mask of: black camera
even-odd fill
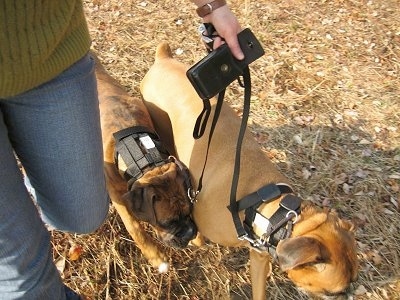
[[[205,57],[189,69],[186,74],[199,96],[203,99],[209,99],[222,91],[241,75],[244,68],[264,54],[264,51],[261,45],[250,29],[247,28],[238,34],[238,38],[240,46],[245,56],[244,60],[237,60],[232,54],[227,44],[223,44],[215,50],[211,52]]]

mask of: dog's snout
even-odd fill
[[[189,241],[194,238],[197,234],[197,227],[192,220],[188,220],[186,223],[179,232],[176,233],[176,237],[177,237],[183,240]]]
[[[338,292],[331,293],[329,292],[325,292],[323,296],[321,298],[324,300],[331,300],[336,299],[334,300],[339,300],[344,299],[342,300],[348,299],[352,295],[354,291],[354,287],[353,284],[351,284],[343,290]]]

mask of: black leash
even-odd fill
[[[238,78],[240,86],[244,87],[244,99],[242,119],[237,141],[234,169],[230,195],[230,209],[237,233],[240,240],[243,236],[247,236],[247,233],[244,228],[240,219],[236,199],[236,195],[240,172],[241,152],[243,139],[245,134],[248,119],[250,111],[251,85],[251,81],[249,67],[244,67],[242,76],[243,78],[243,84]],[[202,190],[202,182],[207,161],[209,149],[214,131],[220,114],[225,93],[224,89],[218,96],[213,118],[209,134],[205,160],[200,178],[199,179],[196,195]],[[204,107],[196,122],[193,137],[198,138],[202,136],[205,130],[206,124],[211,111],[211,106],[208,99],[204,103]]]
[[[239,239],[242,239],[247,234],[243,226],[239,216],[238,204],[236,200],[236,195],[239,177],[240,169],[241,155],[241,149],[244,136],[250,111],[251,84],[250,74],[248,66],[243,71],[244,98],[243,110],[242,117],[241,125],[237,141],[237,145],[235,157],[234,171],[232,181],[230,197],[230,209],[237,233]]]
[[[208,49],[209,55],[188,70],[187,74],[189,79],[200,96],[203,100],[203,109],[196,121],[193,136],[196,140],[204,134],[209,116],[211,112],[210,98],[218,93],[218,97],[214,112],[212,123],[210,129],[204,165],[200,176],[197,190],[193,196],[195,198],[202,188],[202,182],[212,138],[222,107],[226,87],[236,79],[244,89],[244,99],[242,119],[237,140],[237,144],[230,196],[230,206],[229,206],[239,239],[244,239],[248,235],[245,230],[240,219],[238,205],[236,198],[237,188],[239,179],[242,144],[247,127],[247,123],[250,111],[251,85],[250,73],[248,65],[255,60],[263,55],[264,51],[256,38],[250,30],[246,29],[238,34],[238,41],[245,56],[244,60],[240,61],[235,60],[225,44],[225,48],[220,47],[212,54],[212,46],[215,29],[211,24],[204,24],[201,32]],[[239,78],[243,77],[243,83]],[[221,88],[218,84],[223,85]]]
[[[225,89],[219,93],[210,130],[208,140],[207,148],[206,152],[205,159],[201,175],[199,179],[198,186],[196,194],[200,192],[202,188],[202,182],[205,169],[207,162],[210,144],[221,110],[225,93]],[[193,134],[193,137],[196,139],[200,138],[204,133],[206,126],[208,118],[211,112],[211,106],[208,98],[204,103],[204,107],[202,112],[199,116],[196,122]],[[202,117],[205,113],[204,118]]]

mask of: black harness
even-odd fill
[[[237,238],[242,240],[246,240],[256,249],[262,251],[267,251],[274,256],[276,248],[279,241],[290,237],[293,225],[297,220],[300,213],[301,199],[293,194],[291,187],[285,184],[277,183],[279,184],[269,184],[237,201],[236,210],[245,212],[245,218],[242,225],[245,233]],[[269,219],[261,214],[258,209],[264,203],[269,203],[275,200],[283,195],[278,208]],[[257,236],[254,231],[254,226],[262,228],[263,232],[261,236]],[[231,210],[230,206],[227,208]]]
[[[135,126],[121,130],[113,134],[115,141],[115,147],[114,158],[116,167],[118,168],[118,158],[121,157],[126,166],[123,176],[128,183],[128,189],[149,170],[157,166],[160,166],[170,162],[175,162],[184,174],[185,179],[184,183],[191,201],[192,185],[188,168],[184,164],[168,153],[168,152],[163,146],[158,135],[152,130],[143,126]]]

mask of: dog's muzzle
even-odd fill
[[[172,225],[170,225],[168,229],[166,228],[158,233],[159,235],[164,242],[169,245],[176,248],[183,248],[187,246],[190,241],[196,237],[197,233],[197,227],[191,218],[187,218],[179,221]]]

